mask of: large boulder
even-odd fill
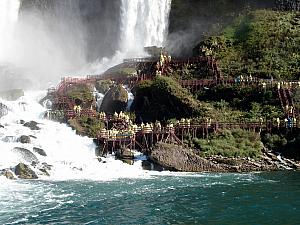
[[[24,126],[30,128],[32,130],[40,130],[41,128],[37,126],[38,124],[38,123],[34,121],[32,121],[24,123],[23,127]]]
[[[24,179],[37,179],[38,177],[34,171],[27,165],[23,163],[19,163],[15,168],[15,173],[19,178]]]
[[[128,93],[125,88],[122,87],[122,85],[118,85],[113,87],[112,87],[105,95],[100,108],[100,111],[104,111],[105,113],[112,114],[115,112],[118,112],[125,111],[127,106],[128,100]]]
[[[175,171],[188,172],[226,172],[223,168],[195,154],[193,150],[187,149],[181,146],[171,144],[163,143],[157,143],[152,150],[149,156],[150,160],[156,163],[169,170]]]
[[[24,144],[27,144],[31,142],[31,140],[29,136],[23,135],[19,137],[18,141]]]
[[[30,164],[34,163],[38,163],[39,161],[35,154],[30,151],[30,150],[23,148],[21,148],[17,147],[12,150],[12,151],[22,158],[23,159]]]

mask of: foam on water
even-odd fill
[[[43,96],[44,92],[27,92],[25,96],[14,102],[3,101],[11,110],[7,116],[3,117],[0,121],[5,127],[0,129],[0,134],[1,138],[0,143],[1,152],[0,163],[0,169],[4,169],[14,167],[17,163],[22,162],[26,163],[26,160],[11,151],[15,147],[20,147],[32,151],[33,147],[41,148],[46,152],[47,156],[41,156],[35,153],[39,160],[53,166],[50,172],[50,179],[66,180],[71,179],[81,179],[108,180],[120,178],[130,178],[147,177],[149,174],[142,170],[141,161],[132,166],[123,163],[117,160],[112,156],[101,159],[107,163],[100,163],[95,155],[95,149],[96,147],[91,138],[76,135],[75,131],[66,125],[44,119],[43,115],[46,109],[37,102]],[[31,144],[24,144],[14,141],[10,142],[5,142],[3,138],[7,136],[13,136],[15,141],[21,135],[30,135],[35,136],[31,140]],[[21,124],[19,120],[30,121],[36,121],[41,130],[33,131]]]

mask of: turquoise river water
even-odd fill
[[[1,180],[0,189],[0,224],[300,224],[300,172],[284,172],[233,174],[184,174],[156,175],[146,179],[124,179],[104,182],[88,181],[11,181]]]

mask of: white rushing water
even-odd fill
[[[13,38],[14,34],[15,25],[18,19],[20,4],[20,0],[0,0],[0,61],[5,57],[5,53],[10,49],[7,49],[7,43],[9,40]]]
[[[74,130],[67,126],[67,125],[43,119],[43,116],[46,109],[39,104],[38,100],[43,96],[44,92],[27,92],[25,96],[16,101],[11,102],[0,100],[11,109],[8,115],[0,119],[0,124],[5,127],[0,129],[0,148],[1,152],[0,163],[0,169],[13,169],[20,162],[30,164],[27,158],[13,151],[14,147],[24,148],[35,154],[39,161],[39,165],[46,163],[54,167],[49,171],[51,179],[65,180],[70,179],[81,179],[108,180],[120,178],[134,178],[148,176],[142,169],[140,161],[132,166],[114,159],[114,157],[102,158],[107,163],[100,163],[95,155],[95,146],[92,139],[76,135]],[[41,130],[32,130],[22,125],[19,120],[30,121],[36,121]],[[25,144],[20,143],[18,140],[21,135],[31,136],[31,143]],[[33,151],[33,147],[42,149],[46,152],[47,156],[42,156]],[[40,173],[40,177],[47,179],[47,177],[42,175],[39,171],[37,166],[34,170],[38,173]]]
[[[129,54],[140,54],[143,52],[143,48],[147,46],[155,46],[162,47],[165,43],[166,36],[168,27],[168,22],[169,14],[171,7],[171,0],[121,0],[121,29],[120,50]]]

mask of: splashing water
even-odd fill
[[[141,163],[139,162],[132,166],[116,160],[112,156],[101,159],[107,163],[100,163],[95,155],[95,146],[92,139],[87,137],[83,137],[76,135],[75,131],[66,125],[44,119],[43,116],[46,109],[37,102],[43,96],[44,92],[27,92],[25,96],[14,102],[0,101],[8,106],[11,110],[8,115],[0,119],[0,123],[5,127],[0,129],[0,147],[1,151],[0,164],[0,170],[5,169],[12,168],[20,162],[27,164],[26,159],[21,157],[11,150],[16,147],[28,149],[33,152],[41,163],[46,163],[54,167],[49,171],[52,179],[64,180],[71,179],[81,179],[108,180],[120,178],[134,178],[147,176],[146,172],[142,170]],[[20,123],[20,120],[29,121],[36,121],[41,130],[31,130]],[[31,136],[31,143],[27,144],[23,144],[17,141],[21,135]],[[41,156],[31,150],[35,147],[42,149],[46,152],[47,156]],[[6,137],[13,137],[9,142]]]

